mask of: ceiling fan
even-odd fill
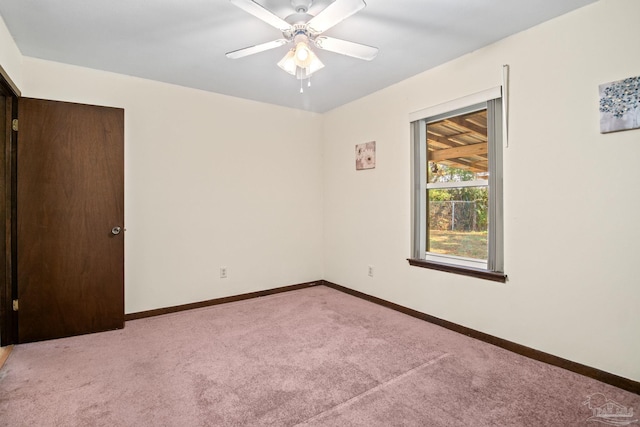
[[[336,0],[324,9],[314,16],[307,13],[312,4],[313,0],[290,0],[295,12],[283,19],[252,0],[228,0],[233,4],[269,24],[282,32],[283,38],[226,53],[227,58],[236,59],[279,47],[293,42],[294,46],[278,64],[280,68],[302,80],[307,79],[316,71],[324,67],[310,47],[310,44],[320,49],[356,58],[370,61],[376,57],[378,48],[322,35],[327,30],[364,8],[366,4],[364,0]]]

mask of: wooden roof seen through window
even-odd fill
[[[427,137],[428,161],[455,168],[465,169],[476,173],[488,171],[487,114],[486,109],[445,119],[427,124]]]

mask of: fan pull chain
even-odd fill
[[[299,93],[304,93],[303,82],[305,81],[302,79],[300,79],[300,89]],[[310,75],[307,79],[307,87],[311,87],[311,77]]]

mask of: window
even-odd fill
[[[412,114],[412,123],[414,203],[413,216],[413,254],[409,261],[413,265],[460,273],[505,282],[507,277],[503,274],[502,177],[502,107],[499,88]]]

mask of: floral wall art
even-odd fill
[[[376,154],[375,141],[365,143],[356,145],[356,170],[360,170],[371,169],[375,168],[375,156]]]
[[[603,84],[599,86],[600,98],[600,129],[601,133],[605,133],[640,128],[640,76]]]

